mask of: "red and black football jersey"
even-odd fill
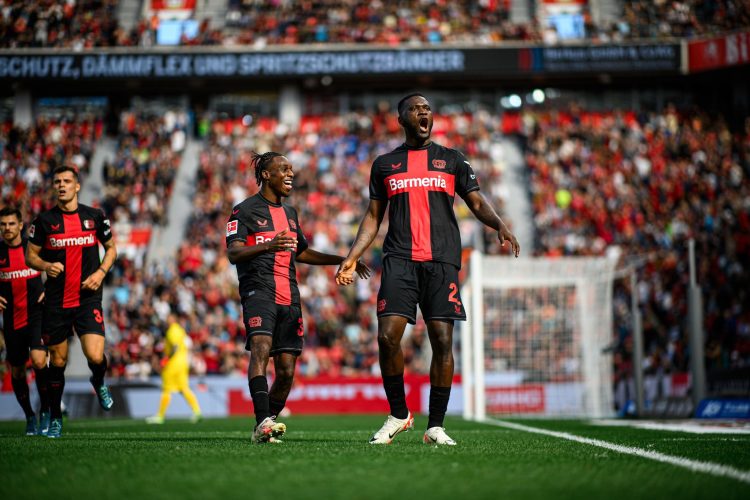
[[[274,204],[264,198],[261,194],[257,193],[234,207],[226,228],[226,242],[227,248],[235,240],[243,241],[246,246],[258,245],[271,240],[280,232],[287,228],[289,235],[297,238],[297,246],[296,255],[291,252],[268,252],[260,254],[249,261],[237,263],[237,268],[240,287],[240,294],[242,298],[251,296],[272,301],[281,305],[301,304],[296,278],[295,257],[309,247],[300,226],[296,209],[284,204]]]
[[[41,247],[40,257],[47,262],[61,262],[64,266],[64,272],[56,278],[48,277],[45,283],[45,305],[53,307],[72,308],[93,300],[102,300],[102,287],[95,291],[81,289],[81,283],[97,270],[101,263],[99,249],[99,242],[104,243],[112,238],[110,223],[101,210],[79,204],[77,210],[72,212],[64,212],[57,206],[40,214],[29,228],[29,239],[32,243]]]
[[[464,199],[468,193],[480,189],[475,173],[466,159],[459,151],[433,143],[421,148],[411,148],[405,144],[386,154],[377,157],[372,166],[370,181],[370,199],[387,200],[389,204],[389,227],[384,243],[383,249],[386,256],[390,255],[414,261],[433,261],[449,263],[461,267],[461,246],[460,235],[453,207],[454,197],[457,192]]]
[[[3,318],[5,327],[18,330],[28,325],[29,318],[41,312],[41,305],[37,302],[43,290],[41,273],[27,266],[25,262],[25,252],[27,243],[24,239],[20,245],[12,246],[7,245],[4,241],[0,241],[0,296],[6,299],[7,303]]]

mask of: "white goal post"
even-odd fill
[[[612,342],[612,295],[616,261],[602,257],[538,258],[513,258],[502,256],[488,256],[472,251],[469,274],[462,293],[469,319],[461,330],[460,355],[464,402],[464,418],[482,420],[488,416],[529,415],[557,417],[599,417],[613,415],[612,356],[605,348]]]

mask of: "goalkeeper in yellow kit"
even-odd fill
[[[192,421],[197,422],[201,420],[201,411],[196,397],[190,388],[188,380],[189,370],[189,354],[190,340],[185,330],[179,323],[175,314],[170,314],[168,318],[169,327],[166,333],[164,351],[168,360],[162,371],[162,392],[158,414],[146,419],[147,423],[159,424],[163,423],[165,414],[170,403],[173,392],[180,391],[193,411]]]

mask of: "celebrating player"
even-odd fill
[[[166,333],[165,353],[168,360],[162,371],[162,392],[159,409],[157,414],[146,419],[147,424],[162,424],[173,392],[181,392],[193,411],[192,421],[197,422],[201,420],[201,411],[196,397],[189,385],[189,362],[190,340],[185,330],[180,324],[176,315],[171,313],[168,318],[169,326]]]
[[[443,424],[451,389],[454,368],[452,337],[454,321],[467,319],[459,291],[458,272],[460,267],[461,241],[453,208],[454,194],[459,194],[479,221],[496,231],[501,243],[509,242],[516,258],[520,250],[517,240],[479,191],[479,185],[472,167],[461,153],[430,141],[433,116],[428,100],[422,94],[409,94],[398,103],[398,120],[405,133],[405,143],[389,153],[376,158],[371,169],[369,206],[362,220],[355,242],[337,272],[336,281],[343,286],[352,283],[356,263],[375,238],[389,202],[389,227],[384,244],[384,265],[377,305],[379,358],[384,387],[390,407],[390,414],[382,427],[370,439],[370,444],[389,444],[396,435],[413,427],[413,417],[406,405],[403,375],[404,361],[400,343],[407,323],[415,324],[417,304],[423,312],[433,353],[430,370],[431,387],[427,430],[423,437],[425,443],[448,445],[457,444],[446,434]]]
[[[263,154],[254,154],[252,161],[260,191],[234,207],[226,229],[226,240],[229,261],[237,265],[243,314],[247,335],[246,349],[251,352],[248,380],[256,418],[256,425],[252,438],[253,443],[276,442],[284,433],[287,427],[274,419],[284,407],[293,382],[296,360],[302,351],[304,332],[294,261],[315,265],[334,265],[342,262],[342,257],[318,252],[309,248],[299,223],[297,210],[282,203],[282,198],[290,196],[294,177],[293,165],[280,153],[268,152]],[[274,358],[275,378],[269,394],[266,373],[269,356]],[[351,270],[364,278],[369,277],[370,271],[363,263],[355,261]]]
[[[48,438],[59,438],[62,432],[62,417],[60,407],[65,381],[64,375],[68,354],[68,338],[74,330],[80,338],[83,351],[92,374],[91,381],[103,410],[111,410],[113,403],[109,388],[103,383],[108,361],[104,353],[105,331],[102,310],[102,281],[115,261],[117,253],[109,222],[101,210],[79,204],[78,197],[80,186],[77,169],[62,165],[53,172],[53,185],[58,197],[56,207],[40,214],[30,227],[26,261],[29,266],[47,274],[42,325],[43,338],[50,352],[49,385],[51,420]],[[105,254],[100,263],[98,241],[105,247]]]
[[[50,418],[47,385],[47,353],[41,337],[41,302],[44,297],[42,280],[39,272],[27,267],[24,254],[27,243],[21,236],[23,228],[21,212],[17,208],[5,207],[0,212],[0,229],[3,238],[0,242],[0,309],[3,313],[4,325],[4,334],[8,352],[7,358],[11,368],[11,380],[14,393],[26,417],[26,435],[46,434],[49,428]],[[40,419],[38,428],[35,414],[31,407],[27,381],[26,364],[30,354],[33,365],[40,402]]]

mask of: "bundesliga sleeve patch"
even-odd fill
[[[31,224],[29,228],[28,233],[29,237],[33,238],[35,234],[35,224]]]
[[[227,223],[226,232],[226,236],[229,237],[229,236],[237,234],[238,230],[238,221],[236,220],[232,220]]]

